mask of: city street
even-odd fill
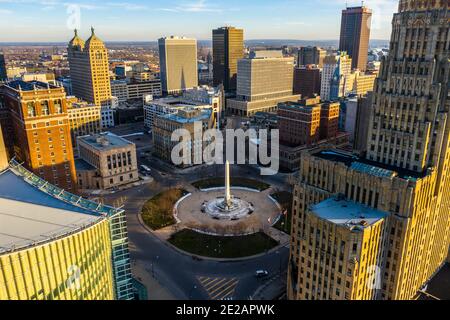
[[[103,197],[104,202],[113,205],[122,205],[126,209],[130,247],[130,253],[133,261],[144,267],[148,274],[155,279],[177,299],[249,299],[257,290],[272,278],[277,278],[276,282],[284,281],[279,276],[280,272],[285,275],[288,262],[289,248],[285,246],[275,251],[264,254],[252,259],[228,262],[222,262],[211,260],[199,260],[178,251],[160,240],[145,228],[140,222],[138,218],[142,205],[153,196],[165,189],[191,182],[208,177],[222,175],[223,166],[207,166],[179,171],[173,174],[174,169],[149,155],[147,158],[139,157],[140,164],[144,164],[152,169],[153,183],[114,193]],[[259,173],[259,168],[248,166],[232,166],[232,175],[256,177]],[[263,178],[276,189],[288,189],[287,176],[283,175],[278,175]],[[269,271],[269,277],[264,280],[255,278],[255,270],[263,269]],[[274,298],[283,294],[274,292]]]

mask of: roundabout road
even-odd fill
[[[254,274],[257,269],[267,269],[272,277],[286,272],[288,263],[289,249],[284,247],[249,260],[222,262],[210,260],[197,260],[174,249],[149,232],[143,227],[138,218],[141,208],[146,201],[163,190],[207,177],[217,175],[218,168],[212,166],[190,171],[185,174],[170,175],[164,167],[156,165],[152,160],[152,174],[156,181],[150,184],[118,192],[103,197],[104,202],[113,205],[121,200],[127,215],[127,222],[130,246],[131,259],[144,266],[148,273],[153,276],[178,299],[188,299],[199,300],[226,297],[231,297],[235,300],[248,299],[264,282],[255,278]],[[232,171],[232,175],[239,176],[255,176],[255,172],[248,174],[256,168],[235,166]],[[263,180],[281,189],[285,185],[284,176],[274,176]]]

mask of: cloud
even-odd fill
[[[126,2],[117,3],[113,2],[110,2],[106,4],[111,7],[115,7],[120,8],[125,10],[130,11],[147,10],[149,8],[146,6],[137,4]]]
[[[219,7],[209,4],[206,0],[198,0],[198,1],[186,3],[182,3],[173,7],[169,8],[159,8],[158,10],[162,11],[171,12],[182,12],[195,13],[214,12],[219,13],[225,11],[221,8],[217,8]]]
[[[0,9],[0,14],[9,15],[13,13],[13,11],[6,9]]]

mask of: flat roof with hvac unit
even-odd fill
[[[83,142],[91,146],[96,149],[101,151],[113,149],[120,147],[126,147],[124,146],[134,145],[133,143],[125,139],[110,132],[106,132],[102,133],[88,136],[78,137],[79,141]]]

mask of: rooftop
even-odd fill
[[[80,142],[85,143],[98,150],[103,151],[127,146],[134,145],[133,143],[125,139],[110,132],[105,132],[103,133],[80,137],[78,138]]]
[[[167,98],[163,98],[155,100],[150,101],[146,104],[151,105],[157,105],[169,107],[174,108],[197,107],[209,106],[209,104],[205,104],[204,102],[196,101],[193,100],[188,98],[182,97],[165,97]]]
[[[89,171],[96,170],[95,167],[94,167],[85,161],[86,160],[80,159],[76,159],[75,161],[75,165],[77,172],[80,171]]]
[[[426,176],[426,172],[421,173],[389,165],[368,160],[367,159],[334,150],[325,150],[312,155],[330,161],[343,163],[353,170],[383,178],[392,178],[397,176],[403,179],[416,181],[414,180],[420,179]]]
[[[255,51],[251,51],[250,55],[250,59],[260,59],[279,58],[283,58],[283,52],[280,50],[257,50]]]
[[[0,173],[0,254],[47,242],[78,231],[98,222],[108,216],[119,212],[117,209],[99,204],[82,198],[50,184],[25,169],[17,163],[13,161],[8,169]]]
[[[212,114],[212,109],[203,109],[189,108],[185,108],[187,109],[179,110],[179,113],[162,115],[161,118],[165,119],[179,123],[185,124],[189,123],[193,123],[198,121],[202,121],[206,120],[210,118]],[[199,115],[190,117],[182,116],[187,114],[190,112],[198,112]]]
[[[48,83],[37,81],[31,81],[27,82],[22,80],[13,80],[15,81],[7,82],[6,85],[7,86],[16,90],[27,91],[41,90],[44,89],[46,90],[51,89],[55,89],[59,87],[52,85]]]
[[[388,214],[355,202],[337,198],[331,198],[311,207],[310,211],[319,217],[338,225],[346,226],[350,228],[356,227],[362,229],[370,226],[385,218]]]

